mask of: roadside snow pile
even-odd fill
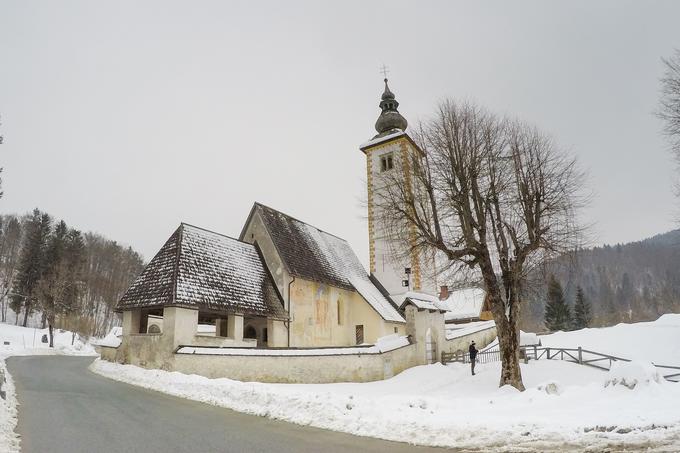
[[[628,324],[622,323],[611,327],[601,328],[589,328],[568,332],[559,332],[539,337],[543,347],[549,347],[575,348],[580,346],[584,349],[633,360],[651,361],[656,364],[676,366],[680,366],[680,314],[666,314],[654,321]]]
[[[424,445],[483,450],[541,451],[563,449],[599,451],[617,446],[635,450],[661,446],[661,451],[680,451],[680,412],[676,409],[680,396],[680,385],[670,383],[658,386],[637,386],[635,391],[603,387],[609,375],[595,369],[561,361],[533,361],[521,367],[527,391],[520,392],[509,386],[498,388],[499,363],[478,364],[475,377],[470,375],[469,366],[457,363],[446,366],[439,364],[411,368],[388,380],[366,383],[312,384],[276,384],[250,383],[141,368],[97,360],[89,367],[92,371],[116,380],[186,398],[269,418],[360,435]],[[633,376],[632,371],[623,371],[626,376]]]
[[[608,373],[608,377],[605,381],[605,387],[612,386],[622,385],[630,389],[639,389],[644,386],[667,384],[665,380],[656,367],[650,363],[641,361],[623,362],[618,361],[613,363],[611,368]]]
[[[54,348],[49,348],[49,343],[42,343],[43,335],[49,337],[49,333],[48,329],[41,329],[29,328],[2,323],[0,323],[0,357],[6,357],[14,355],[53,354],[76,355],[97,355],[93,347],[88,343],[83,341],[76,335],[74,339],[72,332],[58,329],[54,329]]]
[[[94,345],[110,347],[116,348],[119,347],[122,341],[121,337],[122,335],[122,327],[113,327],[110,331],[104,338],[96,340],[93,343]]]
[[[5,380],[1,385],[2,389],[5,393],[5,399],[0,399],[0,451],[10,453],[20,452],[18,435],[14,432],[17,422],[17,404],[14,385],[11,376],[8,372],[5,364],[4,357],[0,361],[0,380],[3,375]]]

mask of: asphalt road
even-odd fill
[[[198,452],[320,452],[324,453],[343,452],[434,452],[443,453],[442,449],[413,447],[407,444],[383,441],[290,424],[244,414],[178,398],[107,379],[86,370],[92,358],[52,356],[9,357],[7,364],[15,382],[19,404],[18,430],[23,453],[58,453],[141,452],[145,453]]]

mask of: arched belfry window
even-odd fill
[[[383,172],[391,170],[394,166],[393,154],[391,153],[387,153],[381,156],[380,157],[380,171]]]

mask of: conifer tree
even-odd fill
[[[27,234],[22,249],[18,275],[13,287],[12,307],[19,317],[19,311],[23,305],[24,311],[24,317],[22,325],[26,327],[30,313],[35,309],[34,305],[37,294],[37,287],[45,268],[45,259],[47,244],[51,228],[51,217],[35,208],[27,226]]]
[[[582,329],[588,327],[591,321],[591,305],[586,299],[582,288],[578,285],[576,293],[576,299],[574,308],[574,312],[573,327],[575,330]]]
[[[61,305],[67,282],[68,269],[65,265],[65,255],[67,247],[67,243],[68,227],[62,219],[56,226],[53,233],[50,236],[44,259],[44,267],[42,275],[38,285],[37,296],[38,301],[43,314],[43,329],[45,321],[48,321],[50,347],[53,347],[53,329],[57,315],[61,310]]]
[[[570,308],[565,301],[561,284],[557,280],[553,274],[548,284],[547,301],[545,311],[545,323],[547,328],[552,331],[563,330],[568,330],[571,326],[571,312]]]

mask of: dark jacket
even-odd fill
[[[471,344],[469,347],[469,351],[470,359],[475,359],[478,351],[475,347],[475,346]]]

